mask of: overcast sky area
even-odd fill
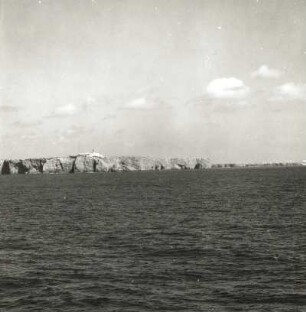
[[[214,162],[302,161],[306,156],[306,0],[2,0],[0,22],[0,158],[15,158],[64,156],[93,150],[108,155],[183,156],[208,157]]]

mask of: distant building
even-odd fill
[[[94,157],[105,158],[106,156],[101,154],[97,152],[92,151],[94,152],[79,153],[75,155],[71,155],[71,157],[83,156],[90,157]]]

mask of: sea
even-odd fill
[[[22,312],[27,311],[103,311],[107,312],[185,311],[263,311],[306,312],[306,168],[238,169],[197,170],[48,175],[14,175],[0,176],[0,311]]]

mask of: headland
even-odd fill
[[[164,158],[137,156],[105,156],[95,152],[90,153],[81,153],[64,157],[35,158],[21,159],[8,159],[0,160],[0,174],[4,175],[11,174],[57,174],[80,173],[110,172],[133,171],[166,170],[180,170],[219,169],[250,168],[266,168],[289,167],[306,167],[306,161],[296,162],[282,162],[260,163],[246,163],[242,164],[232,163],[211,163],[207,158]]]
[[[0,160],[0,170],[1,174],[38,174],[83,173],[106,172],[134,171],[155,170],[173,170],[196,169],[202,169],[209,168],[210,164],[208,160],[203,158],[164,158],[124,156],[113,156],[107,157],[98,153],[92,152],[94,153],[82,153],[65,157],[38,158],[24,159],[10,159]]]

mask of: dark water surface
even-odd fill
[[[105,174],[0,176],[0,311],[202,311],[306,311],[306,168],[246,169],[160,172],[129,172],[114,174]]]

